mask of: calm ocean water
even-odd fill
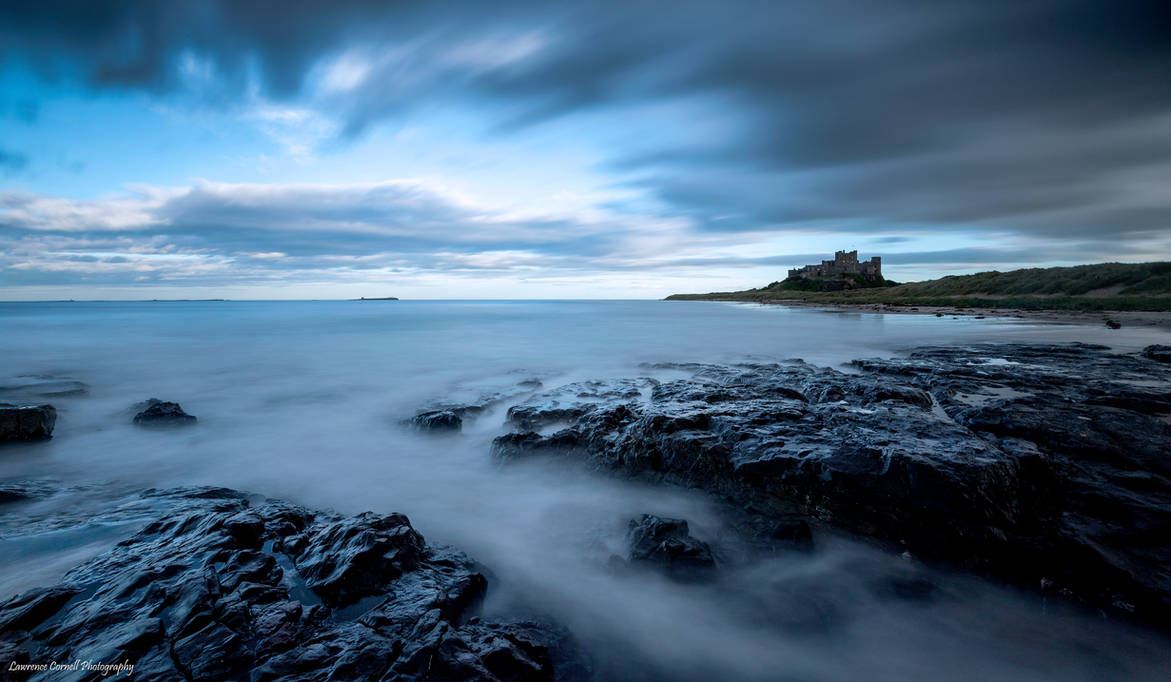
[[[452,436],[417,435],[398,423],[435,400],[469,399],[537,377],[548,387],[577,379],[648,375],[644,362],[804,359],[822,365],[903,352],[916,345],[991,341],[1098,342],[1126,351],[1171,340],[1166,331],[1029,323],[1024,321],[851,313],[703,302],[614,301],[386,302],[313,302],[0,303],[0,385],[32,374],[81,380],[91,387],[87,396],[55,399],[60,418],[52,441],[0,448],[0,481],[45,480],[70,491],[0,516],[0,597],[59,578],[66,569],[134,531],[134,524],[106,520],[112,504],[143,488],[201,484],[228,486],[344,513],[404,511],[429,541],[454,544],[487,564],[496,575],[488,609],[540,608],[570,626],[598,657],[602,673],[629,679],[1154,679],[1168,671],[1168,642],[969,578],[935,574],[857,542],[831,539],[810,555],[782,556],[741,566],[717,586],[682,586],[645,576],[614,576],[605,566],[609,554],[621,552],[624,520],[644,511],[688,518],[700,537],[733,544],[711,500],[690,491],[643,486],[545,462],[501,468],[489,460],[489,443],[501,431],[504,405]],[[865,587],[876,576],[911,569],[943,585],[944,598],[920,604],[883,600]],[[130,405],[150,397],[177,401],[201,420],[196,428],[177,431],[142,431],[130,426]],[[34,525],[55,516],[73,521]]]

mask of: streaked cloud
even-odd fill
[[[8,285],[162,285],[215,287],[250,283],[277,287],[296,282],[335,283],[445,277],[456,279],[448,290],[474,296],[475,286],[457,282],[487,276],[534,282],[571,278],[582,281],[617,280],[635,273],[657,273],[668,281],[697,276],[733,280],[750,272],[767,281],[742,281],[743,286],[765,284],[789,266],[820,260],[822,252],[778,253],[777,237],[768,231],[715,234],[653,216],[594,211],[585,214],[521,212],[491,203],[428,178],[345,185],[196,183],[186,187],[137,187],[123,195],[87,201],[17,193],[0,194],[0,266]],[[893,275],[900,266],[946,268],[958,265],[1023,264],[1030,245],[924,250],[924,234],[878,236],[874,241]],[[1095,256],[1142,257],[1142,249],[1099,241],[1070,242],[1045,251],[1047,264],[1075,262]],[[883,244],[905,248],[892,253]]]
[[[138,166],[158,172],[158,159],[128,159],[99,195],[71,196],[37,180],[36,171],[65,163],[35,144],[2,140],[0,177],[20,178],[24,189],[0,194],[0,232],[10,273],[58,273],[59,283],[125,275],[207,281],[348,278],[384,275],[470,276],[487,272],[547,276],[642,272],[650,276],[715,269],[725,281],[750,268],[752,276],[860,241],[912,275],[955,268],[1171,257],[1171,92],[1171,22],[1162,3],[1055,0],[997,5],[969,0],[915,1],[673,2],[599,0],[583,3],[446,1],[442,2],[291,4],[130,0],[116,3],[10,3],[0,6],[0,59],[32,74],[37,85],[0,100],[0,114],[22,130],[65,125],[70,120],[35,97],[60,91],[80,100],[125,96],[124,107],[152,106],[217,146],[168,188]],[[418,147],[394,146],[383,163],[370,146],[415,135],[432,143],[424,178],[379,180],[413,173]],[[476,196],[463,179],[486,176],[511,199]],[[550,168],[583,181],[549,192]],[[237,148],[254,137],[271,146],[244,159]],[[470,170],[490,149],[495,171]],[[68,238],[86,243],[74,250],[51,241]],[[95,252],[109,240],[129,240],[109,252]],[[344,169],[346,159],[362,159],[361,172]],[[443,139],[460,140],[460,154],[443,147]],[[82,170],[96,163],[68,156]],[[159,143],[156,158],[173,153]]]

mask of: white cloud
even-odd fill
[[[114,197],[98,200],[80,200],[49,197],[25,192],[5,192],[0,195],[0,223],[24,230],[64,232],[92,232],[142,230],[165,222],[154,212],[168,196],[166,192],[139,193],[132,196]]]
[[[434,62],[440,67],[462,68],[474,71],[485,71],[514,65],[537,56],[550,43],[550,39],[543,31],[530,31],[525,33],[497,35],[475,38],[457,43],[438,52]]]
[[[350,91],[362,85],[366,80],[375,65],[368,57],[357,51],[348,51],[328,61],[322,68],[322,72],[319,78],[319,87],[322,92],[327,94],[342,93]]]
[[[762,285],[780,278],[784,268],[815,256],[780,256],[776,254],[816,254],[844,246],[838,233],[739,232],[722,235],[696,229],[687,219],[625,214],[586,204],[560,210],[522,210],[493,203],[436,178],[407,178],[378,182],[343,184],[246,184],[199,181],[184,187],[134,186],[124,194],[97,200],[79,200],[11,192],[0,195],[0,298],[14,298],[36,286],[75,287],[88,292],[99,286],[269,287],[269,296],[289,297],[295,285],[312,282],[341,291],[364,284],[392,285],[431,296],[525,295],[541,297],[583,286],[578,295],[662,295],[680,290],[728,290]],[[981,241],[958,242],[953,233],[944,244],[898,236],[902,258],[888,261],[892,275],[899,279],[899,262],[906,275],[944,271],[953,264],[1015,263],[1010,250],[983,247]],[[1052,256],[1066,261],[1084,253],[1095,259],[1135,257],[1134,253],[1099,243],[1071,246]],[[1169,248],[1165,240],[1150,243],[1150,254]],[[899,255],[876,248],[870,254]]]
[[[341,126],[329,117],[311,107],[278,104],[257,97],[246,107],[242,116],[246,120],[252,122],[259,130],[279,144],[287,156],[300,160],[310,160],[321,145],[337,137]]]

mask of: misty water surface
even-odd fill
[[[490,440],[501,432],[507,402],[454,435],[415,434],[398,422],[437,400],[471,399],[492,391],[518,392],[518,383],[536,377],[548,388],[572,380],[653,374],[641,363],[673,361],[773,361],[795,358],[833,366],[857,357],[895,355],[919,344],[996,341],[1099,342],[1127,351],[1168,340],[1167,332],[963,318],[849,313],[702,302],[369,302],[0,303],[0,380],[31,374],[73,378],[91,385],[88,396],[54,400],[60,416],[51,442],[0,447],[0,481],[46,480],[69,491],[0,513],[0,597],[57,580],[65,570],[133,532],[137,526],[110,514],[128,495],[148,487],[218,484],[346,513],[404,511],[429,542],[454,544],[485,563],[494,575],[488,611],[540,611],[568,625],[593,655],[601,677],[616,679],[835,680],[848,679],[1157,679],[1169,669],[1168,641],[969,577],[940,574],[863,542],[822,536],[817,551],[752,559],[723,523],[717,503],[694,491],[635,484],[551,461],[500,467],[489,458]],[[624,522],[647,512],[690,519],[695,535],[715,543],[727,565],[724,578],[711,585],[680,585],[645,575],[615,574],[606,567],[609,555],[623,552]],[[132,404],[150,397],[179,401],[200,423],[190,430],[148,431],[131,427]],[[940,587],[927,599],[895,588],[926,577]]]

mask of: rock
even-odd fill
[[[23,482],[0,483],[0,504],[24,501],[46,496],[52,492],[52,487],[44,482],[27,481]]]
[[[1120,329],[1122,325],[1118,321],[1111,319],[1107,319],[1105,322],[1105,326],[1110,329]]]
[[[507,415],[508,422],[523,430],[533,430],[571,421],[590,411],[600,402],[640,401],[645,393],[659,383],[652,379],[643,378],[639,379],[621,379],[609,381],[588,381],[569,384],[535,396],[509,408]]]
[[[432,403],[428,408],[420,411],[412,417],[402,423],[420,430],[440,432],[461,430],[464,421],[474,419],[501,404],[527,394],[542,386],[541,381],[535,378],[527,378],[510,387],[497,391],[481,392],[473,398],[465,400],[457,399],[449,399]]]
[[[89,392],[89,385],[76,380],[46,375],[20,375],[7,380],[0,386],[0,397],[11,400],[20,401],[34,401],[38,399],[54,399],[84,396]]]
[[[526,458],[538,454],[564,454],[577,448],[577,432],[569,430],[564,430],[547,437],[535,432],[511,433],[495,438],[491,447],[491,453],[494,458],[501,461]]]
[[[627,537],[630,547],[630,559],[632,563],[652,564],[662,568],[670,577],[686,580],[705,577],[717,566],[709,545],[690,535],[687,520],[671,519],[645,514],[629,521]]]
[[[428,546],[403,515],[365,514],[349,518],[317,513],[276,500],[253,502],[249,496],[222,489],[192,489],[144,495],[170,505],[170,511],[109,551],[69,571],[59,585],[27,592],[0,605],[0,627],[6,660],[133,661],[137,678],[156,680],[232,679],[282,680],[426,679],[431,680],[584,680],[590,673],[564,629],[541,621],[506,619],[484,620],[473,617],[488,585],[476,562],[455,550]]]
[[[135,406],[138,411],[133,420],[136,425],[147,427],[165,427],[189,425],[196,423],[197,419],[184,411],[178,403],[162,401],[152,398]]]
[[[414,531],[406,517],[400,514],[383,516],[367,513],[356,517],[338,520],[320,527],[311,533],[303,533],[284,542],[283,550],[292,556],[306,585],[321,597],[326,606],[345,606],[365,597],[381,592],[392,581],[413,570],[423,556],[424,544],[423,537]]]
[[[408,421],[411,425],[420,430],[437,431],[459,431],[462,426],[462,417],[453,410],[435,410],[419,413]]]
[[[0,442],[13,442],[42,440],[50,438],[56,421],[57,412],[53,406],[45,404],[22,404],[0,403]]]
[[[1171,346],[1155,344],[1145,347],[1142,352],[1143,356],[1150,359],[1166,363],[1171,363]]]
[[[810,549],[813,545],[813,536],[811,527],[804,519],[782,518],[771,524],[768,533],[769,539],[788,544],[795,548]]]
[[[30,630],[58,612],[66,603],[79,593],[80,589],[70,586],[59,586],[55,587],[35,589],[13,598],[6,602],[0,612],[0,631],[7,632],[23,630]]]
[[[991,345],[920,348],[905,358],[855,361],[852,375],[803,363],[671,366],[692,376],[654,384],[649,397],[623,390],[630,380],[591,388],[592,397],[575,401],[564,428],[547,435],[529,429],[553,409],[565,409],[564,396],[577,394],[573,385],[534,396],[516,408],[518,432],[496,438],[492,453],[501,460],[550,455],[583,459],[596,467],[634,478],[702,488],[763,520],[752,524],[763,544],[782,538],[802,543],[809,523],[874,538],[928,560],[941,561],[1034,589],[1044,579],[1059,592],[1096,608],[1157,624],[1171,622],[1171,542],[1171,368],[1135,355],[1118,355],[1099,345]]]

